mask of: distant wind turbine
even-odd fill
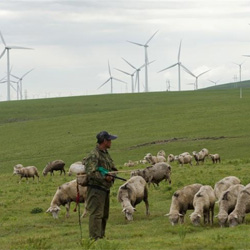
[[[18,91],[19,90],[20,97],[21,101],[23,99],[22,90],[22,81],[24,77],[32,71],[35,69],[32,69],[30,70],[24,74],[20,77],[14,76],[16,75],[10,74],[10,75],[18,80],[19,87]]]
[[[112,76],[111,73],[109,61],[108,62],[108,67],[110,78],[109,76],[108,80],[106,80],[103,84],[98,87],[99,90],[102,86],[103,86],[110,81],[111,85],[111,95],[113,92],[113,79],[117,81],[122,82],[128,84],[126,82],[118,79]]]
[[[233,63],[239,66],[239,76],[240,80],[239,80],[241,83],[241,67],[244,62],[240,63],[242,64]]]
[[[208,80],[211,82],[215,84],[216,85],[220,80],[215,81],[211,80]]]
[[[7,99],[9,102],[10,98],[10,86],[11,88],[10,79],[10,54],[9,56],[10,52],[8,52],[12,49],[32,49],[30,48],[15,46],[10,46],[6,45],[5,41],[1,32],[0,33],[1,39],[5,47],[5,48],[1,55],[0,54],[0,59],[2,58],[6,51],[7,51]]]
[[[148,92],[149,91],[148,82],[148,69],[147,67],[149,64],[147,49],[149,47],[148,45],[149,43],[156,34],[159,31],[156,31],[149,39],[145,44],[135,43],[137,42],[127,41],[131,43],[139,46],[143,46],[145,50],[145,65],[144,63],[145,67],[145,92]]]
[[[189,71],[186,71],[186,69],[184,69],[185,71],[194,77],[195,77],[194,89],[198,90],[198,78],[204,74],[210,71],[211,69],[205,71],[196,76],[197,75],[195,75]]]
[[[178,54],[177,61],[178,62],[168,67],[163,69],[158,72],[159,73],[161,72],[169,69],[176,66],[177,64],[178,66],[178,90],[181,91],[181,77],[180,68],[182,67],[185,71],[189,73],[189,72],[192,73],[181,63],[180,59],[180,55],[181,49],[182,39],[180,42]]]
[[[115,68],[117,70],[127,75],[131,76],[131,90],[133,94],[134,92],[134,75],[136,72],[135,70],[133,73],[129,73],[125,71]]]

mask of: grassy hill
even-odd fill
[[[162,216],[169,211],[171,197],[175,190],[189,184],[197,182],[214,186],[215,182],[228,175],[237,175],[244,185],[250,183],[249,171],[250,163],[249,150],[250,128],[250,89],[244,89],[243,98],[239,98],[239,88],[224,89],[194,91],[104,95],[4,102],[0,102],[0,136],[1,140],[0,161],[1,174],[0,207],[1,220],[0,229],[0,249],[131,249],[249,249],[250,216],[246,216],[246,223],[235,228],[220,228],[216,220],[213,226],[194,227],[187,216],[184,225],[172,227],[167,217]],[[139,204],[133,222],[129,223],[124,220],[120,205],[116,199],[117,190],[121,182],[116,181],[111,193],[111,208],[107,231],[107,239],[90,245],[88,239],[87,218],[82,220],[83,241],[81,241],[77,213],[72,212],[75,205],[72,204],[70,219],[65,218],[65,210],[62,206],[58,221],[54,220],[50,215],[45,213],[58,186],[75,178],[67,175],[61,177],[57,172],[54,177],[40,177],[40,183],[24,180],[19,184],[18,176],[12,176],[14,165],[20,163],[26,166],[33,165],[38,168],[40,175],[47,162],[57,159],[65,160],[67,170],[72,162],[81,160],[95,145],[95,135],[103,129],[119,136],[113,143],[110,152],[118,168],[122,170],[132,170],[122,165],[129,160],[141,160],[148,151],[155,155],[161,148],[168,154],[177,154],[187,151],[198,151],[205,147],[212,153],[220,153],[223,163],[214,165],[208,160],[204,165],[180,167],[175,161],[172,165],[172,182],[171,186],[164,182],[158,187],[149,187],[150,217],[145,217],[145,204]],[[120,175],[129,179],[129,172]],[[134,168],[144,168],[144,165],[139,165]]]

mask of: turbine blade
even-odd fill
[[[182,64],[181,65],[181,66],[186,72],[194,77],[196,77],[191,71]]]
[[[6,51],[6,47],[1,54],[0,56],[0,60],[2,58]]]
[[[128,75],[132,75],[131,74],[122,70],[115,68],[114,69]]]
[[[178,56],[178,62],[180,62],[180,55],[181,49],[182,39],[180,42]]]
[[[12,74],[10,74],[11,76],[19,80],[21,79],[16,76]]]
[[[23,78],[32,71],[34,70],[34,68],[30,70],[24,74],[21,78]]]
[[[0,31],[0,36],[2,41],[6,48],[6,44],[5,41],[1,32]]]
[[[250,55],[244,55],[242,56],[249,57],[250,57]]]
[[[111,76],[111,71],[109,61],[108,62],[108,67],[110,78]]]
[[[103,86],[109,81],[112,79],[111,77],[101,85],[97,88],[99,89]]]
[[[22,47],[18,46],[7,46],[8,49],[24,49],[33,50],[33,48]]]
[[[176,63],[172,65],[157,72],[158,73],[164,71],[173,67],[179,64],[177,63]]]
[[[133,68],[136,69],[136,67],[135,67],[125,59],[123,57],[122,59]]]
[[[113,78],[114,80],[128,84],[127,83],[127,82],[121,80],[114,77]]]
[[[139,46],[145,46],[142,44],[130,41],[126,41],[128,42]]]
[[[211,69],[207,70],[205,72],[201,73],[196,77],[198,77],[210,71]]]
[[[157,30],[150,38],[146,43],[145,45],[147,45],[149,43],[159,30]]]

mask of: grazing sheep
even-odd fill
[[[168,181],[170,185],[171,183],[171,177],[170,179],[171,173],[171,166],[168,164],[164,162],[160,162],[162,163],[157,163],[144,169],[140,170],[136,170],[131,172],[131,176],[138,176],[136,175],[143,177],[150,187],[150,183],[156,184],[158,186],[161,181],[165,179],[165,181]]]
[[[158,150],[157,156],[161,156],[166,157],[166,154],[164,150],[160,150],[159,152]]]
[[[63,171],[65,176],[65,171],[64,167],[65,165],[64,161],[60,160],[54,160],[56,161],[49,162],[45,167],[43,171],[43,175],[46,176],[50,171],[51,175],[54,175],[53,171],[60,171],[60,175],[61,175]]]
[[[209,154],[209,153],[208,149],[204,148],[201,150],[204,154],[206,158]]]
[[[166,158],[165,157],[161,155],[157,156],[154,156],[150,153],[149,153],[143,158],[149,162],[147,163],[154,164],[161,162],[166,162]]]
[[[27,178],[25,179],[27,180],[32,177],[34,182],[35,175],[36,176],[37,176],[39,182],[39,174],[37,168],[34,166],[30,166],[24,167],[20,164],[17,164],[14,168],[13,175],[15,174],[20,175],[20,181],[19,181],[20,183],[23,177]]]
[[[202,150],[198,152],[194,151],[193,150],[193,155],[196,162],[196,165],[199,165],[199,161],[200,162],[204,163],[206,155],[206,153]]]
[[[77,161],[79,162],[76,162],[70,165],[69,171],[68,174],[70,177],[73,173],[78,174],[84,174],[85,172],[85,165],[83,165],[81,161]]]
[[[178,224],[179,218],[181,223],[184,223],[184,218],[187,210],[193,209],[193,200],[195,195],[199,190],[202,186],[201,184],[192,184],[187,186],[186,186],[181,189],[176,191],[173,195],[169,213],[164,216],[169,216],[169,220],[172,225],[174,225]]]
[[[219,162],[220,164],[221,158],[220,160],[220,155],[218,154],[209,154],[209,156],[212,160],[213,164]]]
[[[76,202],[77,200],[77,184],[76,180],[72,180],[72,181],[65,183],[58,187],[58,188],[51,202],[50,206],[47,210],[46,212],[48,213],[52,213],[54,219],[58,218],[58,214],[60,210],[61,205],[65,206],[67,212],[66,213],[66,217],[69,217],[69,213],[70,207],[71,202]],[[87,187],[85,186],[78,185],[79,191],[79,196],[80,194],[79,201],[80,203],[84,203],[86,201],[87,191]],[[82,215],[82,217],[86,215],[86,209],[84,209],[84,211]],[[85,206],[86,208],[86,203]]]
[[[239,224],[243,223],[245,218],[246,213],[250,213],[250,184],[248,184],[241,190],[238,196],[236,205],[234,210],[229,214],[228,218],[229,226],[231,227],[236,226]]]
[[[141,176],[133,176],[125,183],[121,186],[119,188],[117,198],[118,200],[121,204],[123,208],[123,210],[122,210],[125,214],[125,218],[130,221],[133,220],[133,214],[136,209],[135,210],[136,205],[140,203],[143,200],[145,202],[146,210],[146,215],[149,215],[148,191],[147,187],[146,182]]]
[[[134,161],[136,162],[129,160],[128,162],[124,163],[124,166],[127,167],[132,167],[138,164],[138,161]]]
[[[244,186],[240,184],[230,186],[226,191],[225,190],[222,194],[219,201],[219,212],[217,216],[219,223],[221,227],[225,226],[226,223],[228,218],[228,214],[229,214],[234,210],[237,200],[238,194],[239,194],[242,189],[243,191]]]
[[[229,176],[227,177],[226,177],[217,182],[214,187],[214,190],[216,198],[219,200],[223,192],[227,190],[230,186],[238,184],[240,184],[240,180],[237,177],[233,176]]]
[[[179,155],[177,159],[180,165],[183,166],[183,164],[190,164],[192,167],[192,159],[193,157],[191,155],[187,154],[185,155]]]
[[[169,162],[169,163],[174,161],[175,160],[175,156],[173,154],[169,154],[167,158],[167,162]]]
[[[213,188],[209,185],[205,185],[200,188],[200,190],[195,194],[193,202],[194,210],[194,211],[190,216],[191,221],[194,225],[198,225],[200,224],[200,220],[203,215],[204,218],[204,224],[207,224],[212,223],[213,225],[214,207],[216,199]]]

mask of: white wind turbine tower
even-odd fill
[[[211,69],[205,71],[196,76],[197,75],[195,75],[191,72],[188,70],[187,72],[186,69],[184,69],[185,71],[194,77],[195,77],[195,85],[194,85],[196,90],[198,90],[198,78],[204,74],[210,71]]]
[[[117,81],[122,82],[128,84],[126,82],[118,79],[112,76],[111,73],[109,61],[108,62],[108,67],[110,78],[109,76],[108,80],[106,80],[103,84],[98,87],[99,90],[102,86],[103,86],[110,81],[111,85],[111,95],[113,92],[113,79]]]
[[[157,72],[159,73],[166,70],[176,66],[177,64],[178,66],[178,90],[181,91],[181,77],[180,68],[182,67],[186,72],[191,73],[181,62],[180,59],[180,55],[181,49],[182,39],[180,42],[178,54],[177,61],[178,62],[170,66],[159,71]]]
[[[131,90],[133,94],[134,92],[134,75],[136,72],[135,70],[133,73],[129,73],[125,71],[115,68],[117,70],[127,75],[131,76]]]
[[[18,83],[16,84],[19,84],[19,87],[18,89],[20,96],[21,101],[23,99],[22,90],[22,81],[24,77],[32,71],[35,69],[32,69],[30,70],[20,77],[14,76],[16,75],[10,74],[10,75],[18,80]]]
[[[239,73],[240,83],[241,81],[241,67],[244,62],[240,63],[242,64],[233,63],[239,66]]]
[[[2,58],[6,51],[7,51],[7,99],[9,102],[10,98],[10,89],[11,85],[10,82],[10,55],[9,57],[10,52],[8,52],[12,49],[32,49],[30,48],[15,46],[10,46],[6,45],[5,41],[1,32],[0,33],[1,39],[5,47],[5,48],[1,55],[0,54],[0,59]]]
[[[145,44],[135,43],[137,42],[127,41],[129,42],[136,45],[141,46],[143,46],[145,50],[145,65],[144,63],[145,67],[145,92],[148,92],[149,91],[148,82],[148,69],[147,67],[149,64],[147,49],[149,47],[148,44],[156,34],[159,31],[156,31]]]

